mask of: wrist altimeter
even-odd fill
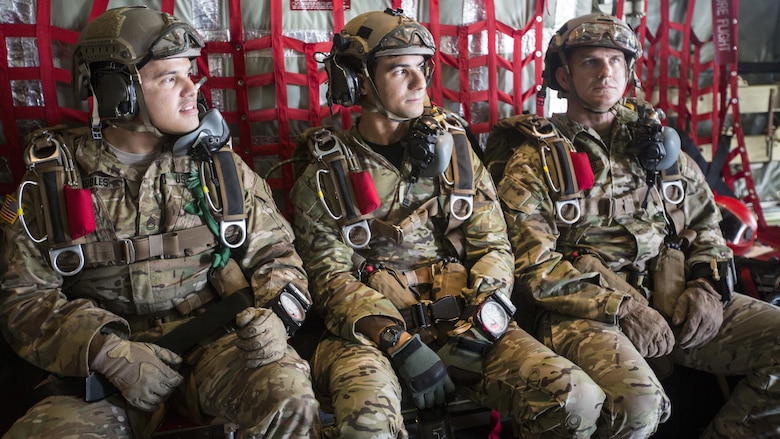
[[[516,309],[514,305],[500,293],[494,293],[477,306],[472,319],[475,328],[481,331],[492,340],[497,340],[506,332],[510,324]]]
[[[273,310],[286,326],[288,336],[293,336],[303,323],[306,317],[306,313],[312,304],[308,299],[294,284],[290,282],[285,285],[279,292],[276,297],[267,303],[265,307]]]

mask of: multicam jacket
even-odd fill
[[[295,208],[294,228],[297,236],[297,246],[312,282],[312,294],[315,306],[324,315],[326,325],[330,332],[353,342],[368,344],[368,339],[356,333],[354,323],[366,316],[387,316],[403,323],[403,318],[391,301],[377,291],[365,285],[356,277],[358,268],[353,261],[355,251],[341,239],[339,224],[329,213],[318,198],[318,165],[314,163],[308,166],[296,182],[291,193]],[[506,227],[490,175],[469,148],[472,157],[475,193],[473,214],[460,227],[465,237],[466,260],[462,262],[468,270],[468,286],[463,293],[469,302],[486,294],[499,293],[508,297],[513,283],[513,260],[506,234]],[[399,170],[381,155],[376,153],[362,139],[355,126],[349,131],[336,133],[354,153],[362,168],[370,173],[382,204],[370,215],[396,225],[431,197],[437,197],[441,212],[447,212],[448,196],[441,191],[440,176],[419,179],[411,188],[409,207],[402,206],[402,202],[407,192],[411,166],[408,152],[404,152],[404,168]],[[431,265],[451,255],[444,234],[449,213],[421,224],[399,244],[386,237],[374,236],[368,250],[360,249],[360,256],[370,263],[382,263],[402,271]],[[332,193],[325,196],[333,204]]]
[[[207,277],[215,249],[204,240],[203,245],[181,250],[179,257],[140,261],[129,264],[121,262],[99,267],[87,267],[75,276],[63,277],[52,269],[45,249],[37,247],[17,219],[13,225],[3,222],[2,259],[8,263],[0,269],[0,319],[4,336],[19,355],[37,367],[61,375],[85,377],[88,373],[87,354],[91,339],[102,327],[109,325],[125,333],[129,332],[130,322],[171,314],[175,305],[191,294],[207,287]],[[124,165],[102,143],[82,138],[73,152],[84,186],[90,189],[97,230],[87,236],[87,241],[111,241],[184,230],[205,224],[200,215],[187,213],[183,207],[194,198],[187,181],[197,165],[190,156],[174,156],[168,144],[144,173]],[[247,214],[247,236],[245,246],[232,253],[254,290],[257,307],[268,302],[287,282],[292,281],[305,291],[308,285],[300,258],[294,250],[292,229],[277,209],[268,186],[236,155]],[[35,217],[31,215],[30,228],[36,229]]]
[[[592,275],[578,272],[569,261],[578,253],[590,252],[598,255],[612,271],[647,272],[670,231],[664,212],[665,204],[659,190],[652,189],[645,209],[641,207],[642,195],[647,188],[646,173],[635,156],[625,151],[632,139],[628,123],[637,120],[637,112],[617,106],[617,119],[613,127],[608,148],[595,131],[572,121],[559,113],[550,118],[560,134],[571,140],[578,152],[586,152],[595,177],[594,187],[584,191],[580,205],[597,208],[583,208],[581,219],[570,226],[558,220],[543,170],[538,147],[532,141],[519,146],[507,163],[503,179],[497,186],[504,210],[516,262],[516,279],[529,288],[533,302],[542,308],[566,315],[614,323],[619,305],[627,293],[601,287]],[[733,257],[719,230],[720,214],[704,176],[692,159],[683,152],[677,160],[685,197],[678,207],[684,215],[684,228],[697,232],[697,236],[686,252],[686,275],[693,264],[725,261]]]

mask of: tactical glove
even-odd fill
[[[236,323],[239,328],[236,333],[238,337],[237,347],[242,351],[242,356],[246,361],[247,367],[254,368],[280,360],[283,356],[287,347],[287,333],[283,321],[270,309],[249,307],[237,314]]]
[[[151,343],[134,342],[122,339],[114,334],[107,334],[98,350],[90,362],[91,369],[103,375],[119,390],[128,403],[142,410],[151,412],[173,392],[183,379],[181,375],[170,367],[181,363],[181,358],[173,352]]]
[[[634,345],[638,352],[645,358],[661,357],[672,352],[675,343],[674,335],[664,317],[654,309],[629,298],[620,305],[619,316],[619,323],[622,330]]]
[[[465,335],[450,336],[444,346],[436,352],[446,366],[447,371],[453,382],[462,385],[472,385],[477,383],[483,378],[483,357],[484,353],[493,343],[476,337],[469,337]]]
[[[687,287],[677,301],[672,318],[672,325],[677,326],[684,324],[679,335],[679,346],[686,349],[699,346],[711,340],[718,332],[723,321],[723,306],[720,296],[709,282],[702,279],[687,282]]]
[[[417,409],[430,408],[436,405],[442,405],[446,402],[447,396],[455,391],[455,387],[448,374],[444,364],[434,351],[421,342],[419,334],[415,334],[412,338],[407,341],[399,348],[391,354],[390,359],[401,380],[405,383],[411,392]]]

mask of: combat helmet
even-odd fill
[[[135,131],[147,131],[163,136],[150,122],[143,95],[139,71],[148,61],[184,57],[191,59],[198,57],[205,45],[204,40],[192,26],[167,13],[150,9],[145,6],[131,6],[110,9],[88,23],[81,33],[73,54],[73,85],[76,95],[83,100],[94,97],[92,118],[93,134],[99,125],[101,118],[116,126]]]
[[[358,72],[362,73],[370,83],[380,111],[384,111],[371,76],[372,68],[377,57],[401,55],[421,55],[428,61],[437,52],[432,34],[422,25],[410,17],[403,15],[403,9],[387,9],[383,11],[374,11],[361,14],[349,21],[339,33],[334,34],[331,52],[323,61],[329,78],[327,95],[329,104],[335,103],[346,107],[359,104]],[[432,66],[429,62],[425,77],[430,78]]]
[[[543,87],[549,87],[562,93],[566,93],[555,77],[556,68],[567,65],[567,51],[579,47],[605,47],[620,50],[625,53],[626,57],[628,78],[632,78],[636,60],[642,55],[642,48],[634,31],[623,21],[613,16],[600,13],[596,13],[574,18],[565,23],[553,36],[550,41],[545,56],[543,76]]]

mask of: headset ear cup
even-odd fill
[[[124,118],[131,119],[137,112],[137,100],[135,86],[131,78],[128,74],[117,72],[103,73],[95,75],[93,84],[94,92],[97,97],[98,105],[98,110],[100,117],[111,118]]]
[[[327,94],[327,98],[330,105],[337,104],[345,107],[349,107],[359,103],[359,83],[357,75],[350,67],[338,63],[334,57],[328,57],[324,62],[327,75],[329,79]]]

